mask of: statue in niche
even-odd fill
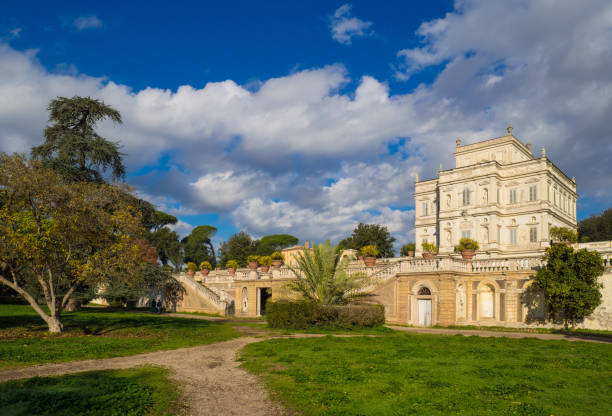
[[[448,194],[446,196],[446,208],[451,208],[451,196],[452,195]]]
[[[465,288],[462,283],[457,286],[457,315],[458,319],[464,319],[465,317],[466,305],[466,297]]]
[[[488,189],[486,188],[484,188],[482,192],[482,203],[483,205],[488,203]]]
[[[489,241],[489,231],[488,227],[484,227],[483,241],[484,243],[488,243]]]

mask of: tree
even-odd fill
[[[247,263],[247,257],[255,253],[256,247],[256,242],[246,232],[242,231],[233,235],[225,242],[221,246],[219,252],[220,260],[220,264],[225,265],[230,260],[236,260],[240,267],[246,267]]]
[[[612,240],[612,208],[611,208],[598,215],[595,215],[581,221],[578,228],[578,233],[581,241],[603,241]]]
[[[289,267],[297,279],[289,284],[289,288],[300,294],[309,301],[328,305],[332,304],[337,305],[347,304],[373,295],[362,290],[371,284],[366,274],[357,273],[349,275],[346,271],[346,266],[349,261],[348,257],[340,260],[339,249],[331,246],[329,240],[323,244],[313,245],[312,250],[304,250],[296,256],[297,268]]]
[[[178,265],[171,260],[177,258],[178,253],[182,253],[182,249],[178,234],[166,227],[162,227],[156,231],[151,233],[148,238],[152,246],[156,248],[159,259],[163,265],[167,265],[169,260],[172,261],[175,267]],[[177,266],[182,265],[182,259],[180,264]]]
[[[548,248],[545,257],[546,265],[537,272],[534,283],[545,292],[545,300],[550,316],[553,320],[561,320],[567,329],[569,322],[573,326],[591,313],[601,303],[602,297],[600,290],[602,287],[597,278],[603,274],[604,268],[601,256],[595,251],[580,250],[576,251],[570,246],[565,244],[555,244]]]
[[[578,237],[576,232],[571,229],[567,227],[558,227],[554,226],[550,228],[549,233],[551,240],[556,243],[573,243],[577,242]]]
[[[288,234],[277,234],[275,235],[269,235],[262,238],[257,243],[256,254],[262,256],[267,256],[271,254],[276,251],[281,251],[282,249],[296,245],[299,241],[298,238]]]
[[[182,241],[185,262],[192,262],[199,265],[203,261],[209,261],[213,267],[216,265],[216,257],[213,245],[211,240],[215,235],[217,230],[215,227],[208,225],[201,225],[194,228],[189,236],[185,237]]]
[[[78,183],[66,182],[64,178],[36,161],[27,160],[24,156],[0,155],[0,282],[19,293],[46,322],[51,332],[62,332],[61,313],[77,290],[83,286],[98,287],[112,281],[129,281],[135,278],[144,263],[144,255],[138,241],[144,234],[140,216],[135,208],[125,203],[124,195],[127,189],[112,185],[82,182]],[[34,292],[28,287],[38,287],[49,309],[49,314],[39,306]]]
[[[96,124],[108,118],[117,124],[122,122],[120,113],[116,110],[100,101],[89,97],[81,97],[75,96],[71,98],[58,97],[50,102],[48,109],[50,113],[49,121],[55,123],[45,128],[44,132],[45,140],[43,144],[32,149],[32,156],[43,161],[47,165],[63,176],[74,182],[84,181],[95,182],[104,182],[102,172],[109,170],[113,179],[120,179],[124,177],[126,171],[121,159],[121,154],[118,143],[110,141],[100,136],[95,130]]]
[[[394,257],[393,243],[397,240],[390,235],[386,226],[375,224],[368,224],[360,223],[349,237],[341,241],[338,245],[340,249],[350,249],[359,250],[363,247],[369,245],[375,245],[379,251],[378,257]]]

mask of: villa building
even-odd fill
[[[375,296],[372,300],[384,305],[387,322],[422,326],[441,325],[488,325],[507,326],[548,325],[542,295],[532,288],[533,277],[542,264],[544,252],[550,244],[549,229],[555,225],[576,230],[576,181],[565,174],[548,159],[544,147],[539,157],[534,157],[529,143],[524,144],[514,137],[510,126],[506,136],[465,145],[457,138],[455,150],[455,168],[440,171],[436,179],[415,182],[415,227],[416,257],[378,259],[374,267],[366,267],[363,261],[355,260],[349,263],[348,273],[368,273],[373,283],[369,289]],[[207,308],[240,316],[256,316],[265,314],[266,300],[292,296],[285,284],[295,278],[290,268],[282,267],[267,271],[239,269],[234,276],[223,270],[213,271],[199,283],[187,276],[180,276],[190,288],[180,308],[184,310],[203,310]],[[606,270],[601,279],[603,285],[603,302],[582,325],[587,328],[612,330],[612,241],[576,244],[576,248],[596,249],[605,260]],[[473,259],[464,259],[454,248],[464,236],[478,241],[480,247]],[[422,258],[422,242],[435,243],[440,252],[433,258]],[[294,267],[296,254],[305,247],[284,249],[287,261]]]

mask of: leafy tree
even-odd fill
[[[602,286],[598,281],[598,277],[602,275],[604,270],[603,262],[600,254],[594,251],[581,250],[575,251],[572,247],[565,244],[555,244],[548,248],[545,257],[546,265],[537,272],[535,279],[537,286],[544,290],[546,303],[551,318],[555,320],[561,320],[567,329],[569,322],[573,326],[591,313],[601,303],[602,297],[600,290]]]
[[[177,266],[172,260],[172,258],[176,259],[178,254],[182,252],[182,247],[177,233],[166,227],[161,227],[157,231],[150,233],[149,238],[150,243],[156,248],[159,259],[163,265],[167,265],[169,260],[172,261],[175,267]],[[181,262],[178,266],[181,266],[183,262],[182,256],[178,256],[181,258]]]
[[[145,233],[137,210],[125,203],[125,189],[111,185],[82,182],[78,183],[66,182],[63,177],[35,161],[30,161],[21,156],[0,155],[0,282],[19,293],[46,322],[51,332],[62,332],[61,313],[80,286],[99,287],[112,281],[130,281],[136,278],[145,261],[144,254],[138,242]],[[36,294],[27,289],[36,285],[43,295],[50,312],[44,311],[37,303]]]
[[[185,237],[182,242],[184,253],[184,261],[199,264],[203,261],[209,261],[213,267],[216,265],[216,257],[213,245],[211,240],[215,235],[217,230],[215,227],[208,225],[201,225],[194,228],[189,236]]]
[[[378,257],[394,257],[393,243],[397,240],[391,236],[386,226],[375,224],[368,224],[360,223],[349,237],[341,241],[338,245],[340,249],[350,249],[359,250],[363,247],[369,245],[375,245],[379,251]]]
[[[252,239],[250,235],[243,231],[242,231],[233,235],[225,242],[221,246],[219,250],[220,256],[220,264],[225,264],[230,260],[236,260],[240,267],[246,267],[247,263],[247,257],[252,254],[254,254],[258,243]]]
[[[550,238],[556,243],[562,242],[565,243],[573,243],[577,242],[578,237],[576,232],[569,228],[565,227],[560,227],[552,226],[549,231]]]
[[[121,159],[121,154],[118,143],[110,141],[100,136],[95,130],[96,125],[101,121],[109,119],[116,123],[122,122],[120,113],[116,110],[100,101],[89,97],[81,97],[75,96],[71,98],[59,97],[51,101],[48,107],[50,114],[49,121],[54,123],[44,129],[45,143],[32,149],[32,156],[43,161],[47,165],[71,181],[104,182],[102,172],[109,170],[113,179],[122,179],[125,175],[126,171]]]
[[[289,288],[303,296],[306,300],[323,304],[347,304],[373,295],[362,290],[370,284],[367,275],[359,273],[349,275],[346,271],[346,265],[350,259],[346,258],[341,261],[337,247],[331,247],[329,240],[323,244],[313,245],[312,250],[304,250],[296,256],[297,268],[289,267],[297,279],[289,284]]]
[[[256,253],[257,255],[266,256],[270,255],[276,251],[281,251],[282,249],[296,245],[299,241],[298,238],[288,234],[278,234],[276,235],[269,235],[262,238],[257,242]]]
[[[612,240],[612,208],[611,208],[598,215],[595,215],[581,221],[578,228],[578,233],[581,241],[603,241]]]

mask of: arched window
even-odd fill
[[[431,295],[431,292],[429,288],[425,287],[421,287],[418,292],[418,295],[423,296],[427,296]]]

